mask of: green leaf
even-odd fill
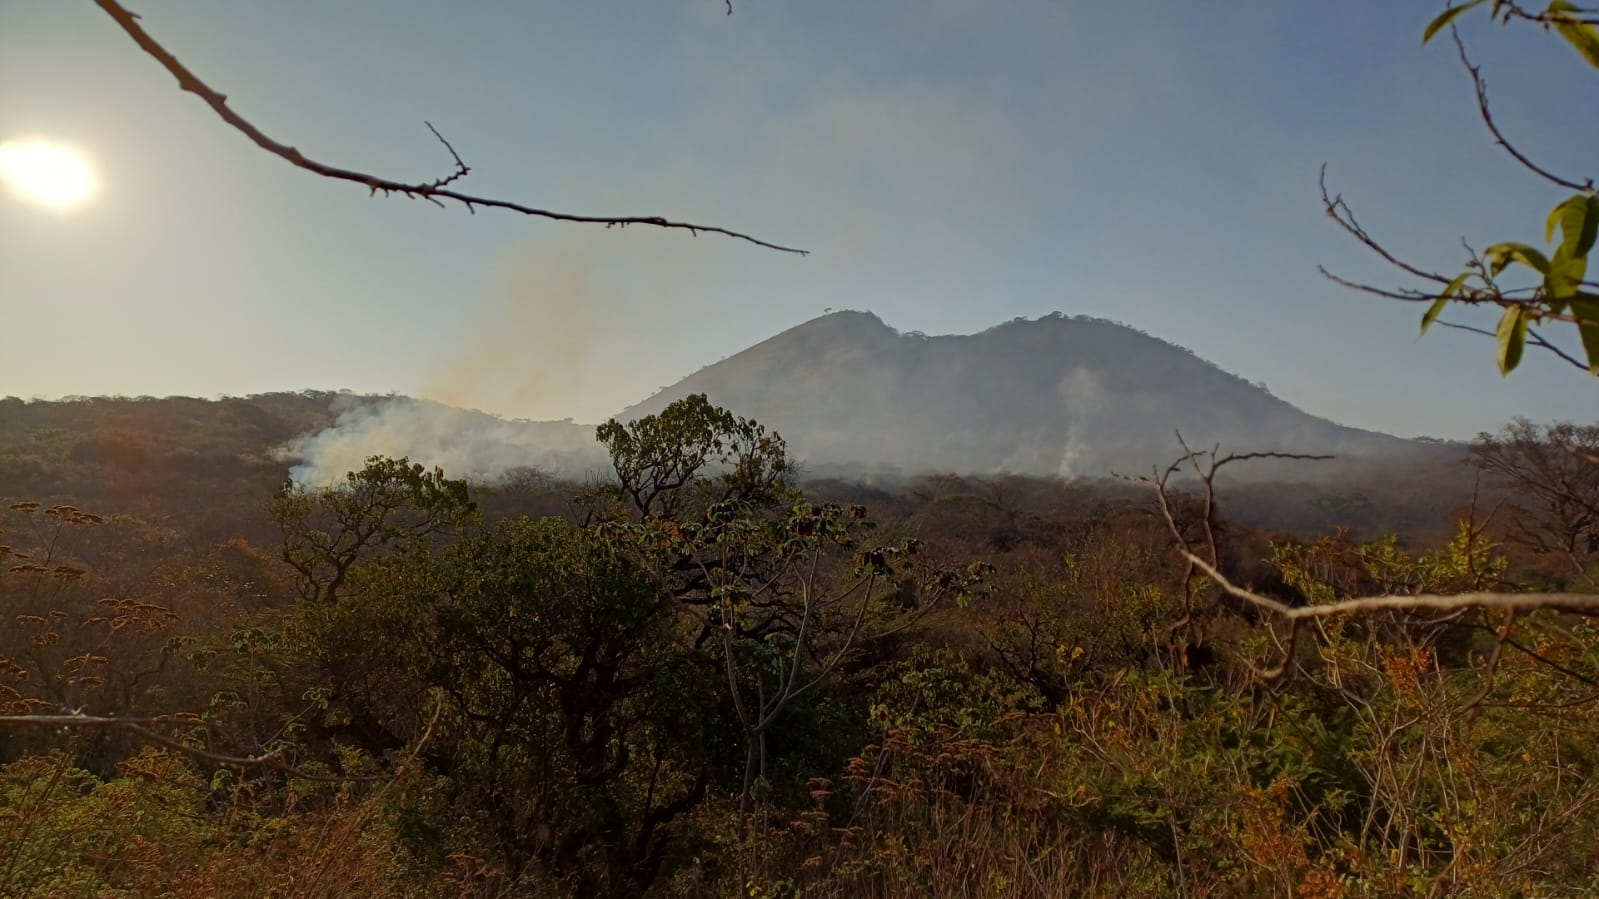
[[[1421,334],[1425,334],[1432,323],[1436,320],[1448,303],[1460,289],[1470,274],[1469,270],[1460,274],[1446,287],[1425,313],[1421,323]]]
[[[1562,224],[1563,217],[1573,198],[1569,198],[1552,209],[1546,221],[1546,231],[1545,242],[1551,242],[1557,227]]]
[[[1438,317],[1447,305],[1449,301],[1449,297],[1440,297],[1434,301],[1425,314],[1421,322],[1420,334],[1424,335],[1430,326]]]
[[[1599,326],[1581,326],[1579,330],[1589,366],[1590,373],[1595,376],[1599,376]]]
[[[1599,198],[1585,193],[1574,195],[1554,208],[1546,223],[1546,241],[1551,241],[1557,224],[1562,232],[1562,248],[1569,248],[1572,256],[1586,256],[1599,236]]]
[[[1558,32],[1583,55],[1590,65],[1599,68],[1599,31],[1579,20],[1583,13],[1582,8],[1564,0],[1554,0],[1546,10],[1546,15],[1551,17]]]
[[[1498,326],[1497,332],[1498,346],[1498,361],[1502,375],[1507,375],[1516,368],[1521,359],[1524,347],[1528,324],[1523,307],[1517,306],[1507,309]]]
[[[1534,269],[1543,274],[1547,274],[1550,266],[1549,262],[1542,252],[1526,244],[1514,242],[1506,242],[1487,247],[1484,253],[1485,259],[1489,262],[1491,273],[1498,276],[1510,262],[1518,262]]]
[[[1549,300],[1565,300],[1577,295],[1586,273],[1587,256],[1571,256],[1568,252],[1567,247],[1563,245],[1555,254],[1544,280],[1544,293]],[[1552,311],[1561,312],[1561,308],[1556,308]]]
[[[1597,323],[1589,325],[1579,323],[1578,328],[1585,351],[1591,375],[1599,376],[1599,298],[1576,299],[1570,302],[1572,314],[1580,321],[1588,321]]]
[[[1441,30],[1453,22],[1455,18],[1474,7],[1480,5],[1486,0],[1472,0],[1461,6],[1447,9],[1430,23],[1425,30],[1422,43],[1426,44]]]
[[[1599,239],[1599,198],[1592,194],[1584,194],[1579,205],[1583,211],[1581,225],[1576,230],[1578,235],[1573,255],[1585,257]],[[1566,232],[1565,240],[1570,240],[1569,232]]]

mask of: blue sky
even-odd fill
[[[408,392],[515,416],[596,421],[691,371],[831,308],[871,309],[898,329],[955,334],[1054,311],[1114,318],[1185,346],[1319,416],[1405,435],[1470,436],[1513,417],[1599,419],[1599,384],[1541,353],[1502,380],[1487,339],[1446,331],[1415,340],[1421,308],[1362,297],[1324,282],[1314,267],[1397,284],[1321,214],[1315,182],[1320,164],[1373,232],[1426,266],[1453,271],[1464,258],[1457,241],[1539,240],[1545,212],[1563,197],[1516,167],[1486,136],[1452,47],[1419,47],[1420,30],[1441,5],[1419,0],[1176,2],[742,0],[729,18],[719,0],[494,3],[129,0],[147,29],[268,133],[328,163],[416,181],[447,173],[449,160],[422,123],[431,120],[474,167],[467,190],[575,212],[664,215],[718,224],[815,251],[800,259],[717,238],[645,229],[605,230],[379,197],[293,169],[225,127],[88,2],[0,0],[0,141],[34,134],[72,143],[94,157],[104,189],[73,213],[36,208],[0,192],[0,394],[229,394],[305,387]],[[1598,81],[1565,46],[1531,28],[1500,29],[1473,15],[1464,30],[1487,75],[1502,126],[1541,162],[1575,174],[1599,132],[1592,110],[1572,110]]]

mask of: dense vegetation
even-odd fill
[[[1518,423],[1475,447],[1485,497],[1395,535],[1372,529],[1371,506],[1299,485],[1254,494],[1260,509],[1362,525],[1362,530],[1270,531],[1228,511],[1208,515],[1193,491],[1172,494],[1175,536],[1145,486],[937,476],[891,486],[799,481],[781,438],[696,396],[599,434],[617,475],[603,484],[561,484],[529,473],[508,484],[476,487],[403,460],[376,458],[332,490],[284,486],[275,444],[326,422],[326,395],[209,402],[166,400],[15,404],[1,420],[5,505],[0,590],[0,894],[28,896],[601,895],[1570,895],[1595,889],[1590,850],[1599,834],[1592,701],[1599,645],[1587,620],[1561,613],[1342,616],[1325,621],[1272,673],[1282,634],[1200,578],[1187,578],[1175,539],[1212,531],[1226,577],[1297,605],[1364,595],[1591,587],[1599,488],[1585,455],[1599,447],[1599,429]]]

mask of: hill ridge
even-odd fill
[[[1313,415],[1178,344],[1109,319],[1059,314],[1009,320],[972,334],[931,335],[898,331],[871,311],[840,310],[803,322],[704,368],[619,413],[622,421],[657,412],[671,401],[695,392],[784,434],[798,457],[818,467],[852,465],[905,471],[937,470],[1078,476],[1148,469],[1179,452],[1174,433],[1179,430],[1196,445],[1222,444],[1240,449],[1363,455],[1399,450],[1410,442],[1378,432],[1349,427]]]

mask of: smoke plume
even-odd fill
[[[290,478],[309,487],[324,487],[341,479],[346,472],[359,469],[373,455],[404,457],[425,465],[441,467],[450,477],[464,477],[479,483],[494,483],[517,471],[529,469],[564,478],[581,479],[606,471],[607,460],[594,438],[594,428],[567,422],[535,422],[503,419],[488,414],[405,397],[381,399],[357,398],[342,400],[334,426],[297,438],[278,450],[280,459],[293,462]]]

